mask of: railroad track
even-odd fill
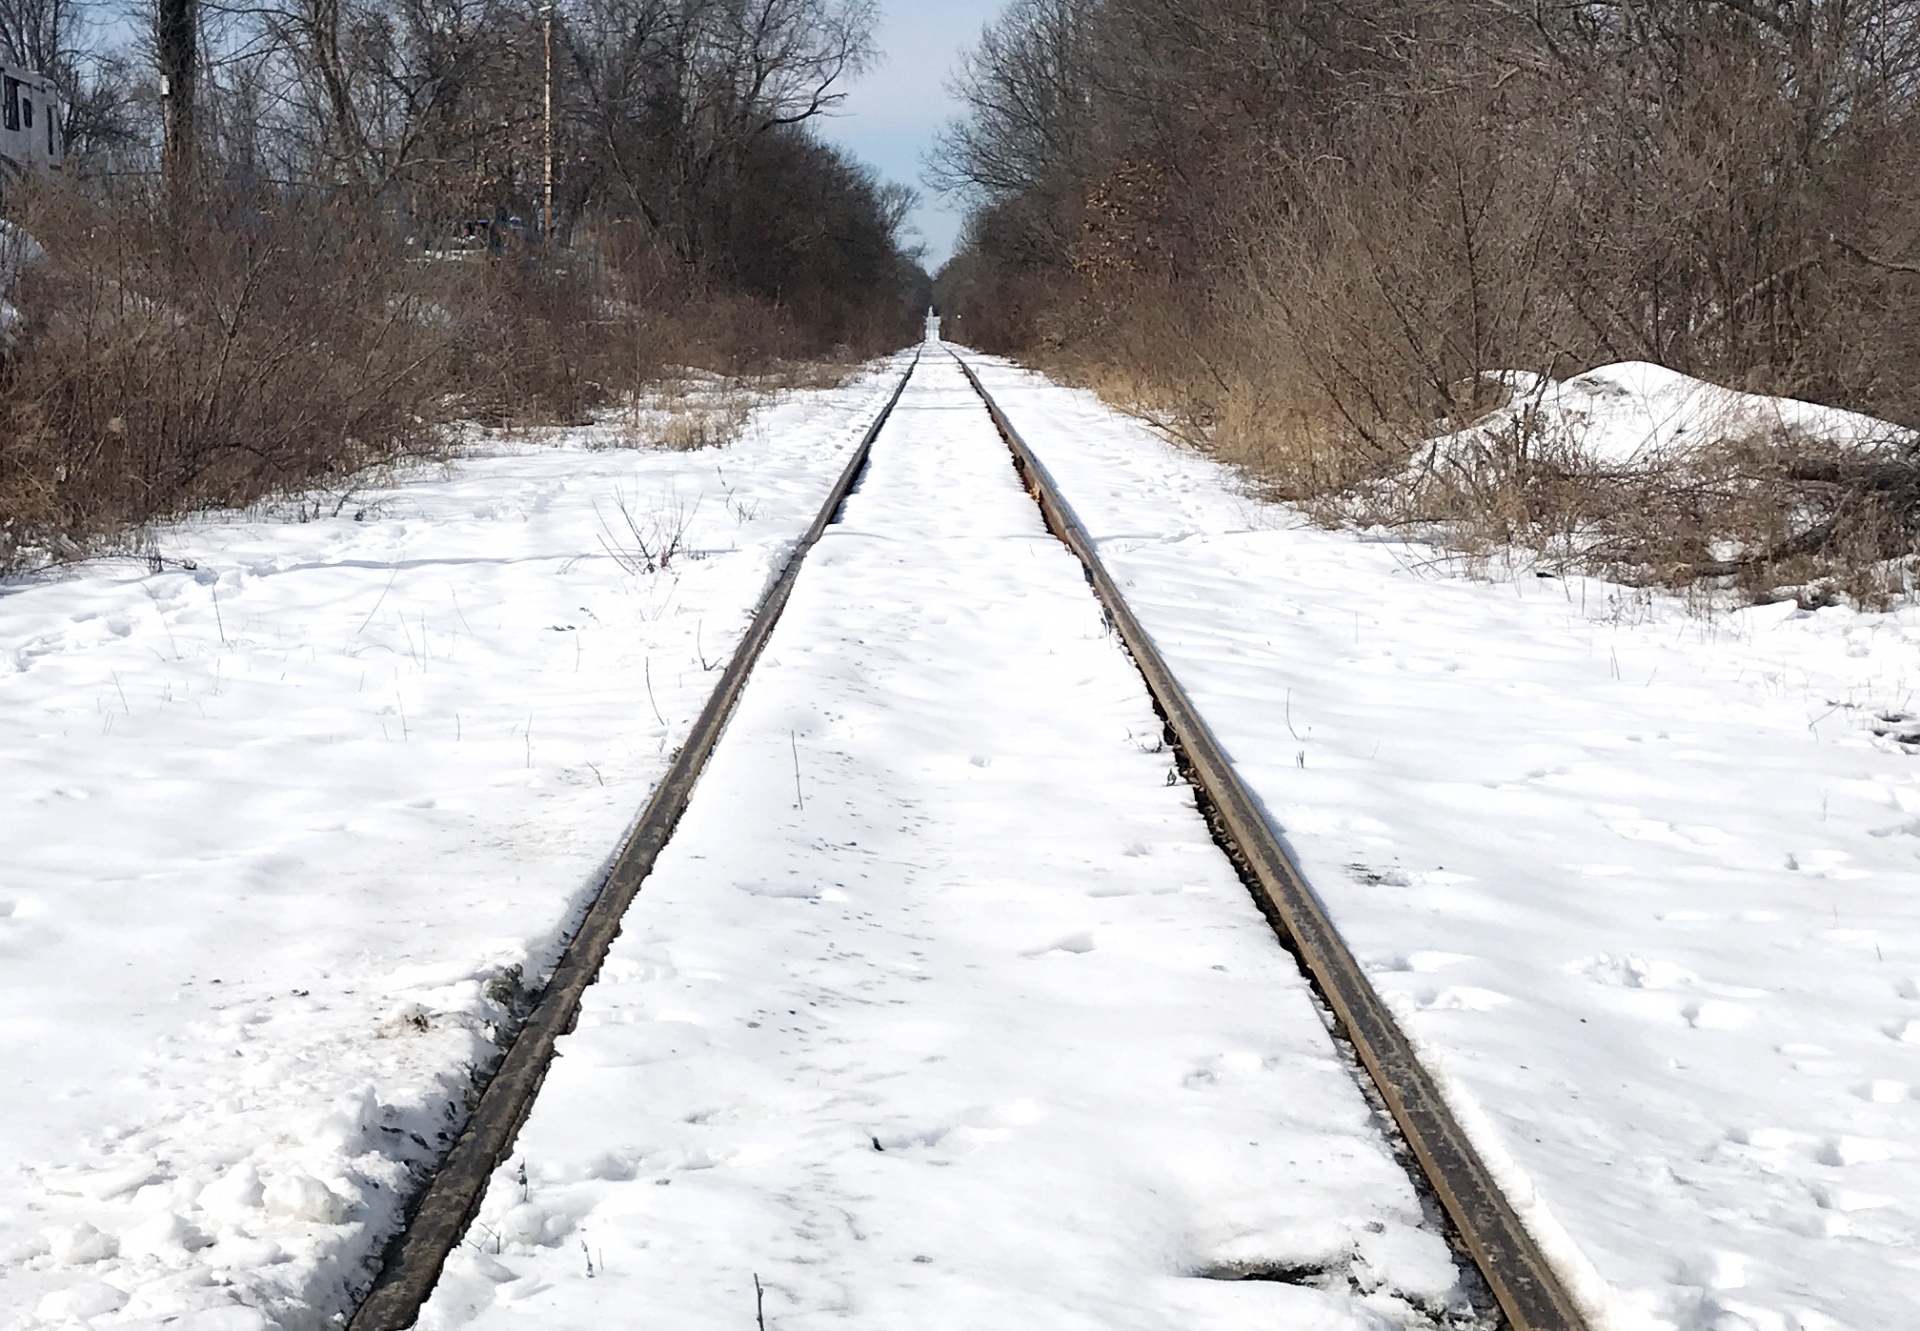
[[[1428,1195],[1445,1208],[1455,1246],[1476,1266],[1507,1322],[1518,1331],[1578,1331],[1586,1325],[1576,1305],[1518,1217],[1384,1004],[1105,569],[1093,544],[1043,466],[958,352],[928,348],[927,355],[951,355],[1011,452],[1014,465],[1052,533],[1072,552],[1151,694],[1176,756],[1213,831],[1284,946],[1296,957],[1396,1125]],[[793,591],[803,563],[860,482],[876,444],[922,361],[917,354],[763,602],[691,734],[663,779],[552,977],[486,1088],[445,1162],[426,1186],[408,1228],[391,1244],[380,1276],[350,1322],[350,1331],[397,1331],[413,1324],[480,1207],[490,1179],[508,1157],[553,1061],[557,1039],[572,1029],[627,910],[668,843]]]
[[[481,1204],[490,1175],[508,1154],[553,1061],[557,1039],[575,1026],[583,994],[597,977],[628,909],[686,810],[696,784],[786,606],[807,553],[816,545],[866,468],[870,452],[920,362],[918,352],[890,398],[857,445],[814,520],[754,612],[747,631],[686,740],[674,758],[547,983],[483,1091],[449,1153],[424,1190],[406,1228],[389,1246],[378,1279],[349,1322],[349,1331],[395,1331],[412,1325]]]

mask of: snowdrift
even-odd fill
[[[1466,428],[1427,441],[1415,456],[1415,468],[1468,465],[1485,458],[1508,456],[1520,449],[1604,469],[1644,468],[1693,452],[1740,440],[1785,438],[1867,452],[1907,448],[1916,442],[1915,432],[1871,416],[1793,399],[1737,392],[1652,363],[1635,361],[1601,367],[1561,382],[1525,371],[1502,371],[1494,377],[1513,392],[1508,402]]]

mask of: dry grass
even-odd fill
[[[772,396],[749,378],[685,369],[663,375],[600,416],[594,439],[598,447],[687,451],[727,445],[739,437],[755,410]]]
[[[26,319],[0,360],[0,571],[72,558],[135,541],[141,524],[200,508],[246,505],[262,498],[328,486],[402,458],[441,454],[460,421],[512,428],[603,420],[627,446],[696,449],[731,442],[759,402],[780,391],[841,381],[851,364],[812,365],[796,354],[806,339],[775,311],[740,295],[714,292],[621,234],[541,257],[457,263],[422,261],[387,217],[313,195],[232,194],[200,201],[184,226],[157,200],[132,191],[105,198],[66,189],[27,202],[20,220],[48,252],[11,295]]]
[[[1920,459],[1891,442],[1874,451],[1816,440],[1753,420],[1727,419],[1716,439],[1696,440],[1687,450],[1621,467],[1596,461],[1578,436],[1526,411],[1442,450],[1425,441],[1460,425],[1442,418],[1393,428],[1376,418],[1360,429],[1276,336],[1254,341],[1267,355],[1256,360],[1230,352],[1182,367],[1164,342],[1159,353],[1091,359],[1057,351],[1040,359],[1044,367],[1240,470],[1266,498],[1297,504],[1322,525],[1385,528],[1440,545],[1471,568],[1511,562],[1516,553],[1541,571],[1591,574],[1640,588],[1662,588],[1750,602],[1793,599],[1810,606],[1840,602],[1879,607],[1911,593],[1920,555]]]
[[[1776,431],[1732,434],[1628,468],[1598,464],[1567,436],[1528,430],[1518,423],[1486,433],[1479,448],[1442,457],[1430,450],[1397,475],[1319,495],[1308,507],[1325,522],[1390,528],[1430,540],[1480,561],[1523,551],[1543,571],[1593,574],[1636,587],[1727,593],[1747,603],[1792,599],[1810,607],[1838,602],[1877,607],[1912,592],[1912,564],[1920,549],[1920,466],[1894,453],[1871,454]]]
[[[47,246],[50,262],[25,276],[18,299],[26,320],[0,371],[0,566],[44,554],[67,555],[148,519],[200,506],[244,504],[267,494],[440,447],[446,367],[457,337],[404,263],[392,257],[377,230],[353,225],[326,207],[284,201],[226,200],[205,228],[175,230],[148,207],[99,205],[69,196],[46,201],[29,224]]]
[[[1750,601],[1781,599],[1878,605],[1909,593],[1920,540],[1920,465],[1892,442],[1875,453],[1805,438],[1760,419],[1726,418],[1714,439],[1694,439],[1686,451],[1620,468],[1597,462],[1562,416],[1521,411],[1468,442],[1462,428],[1505,404],[1508,393],[1489,374],[1455,374],[1442,359],[1426,366],[1361,318],[1360,279],[1334,281],[1323,272],[1320,286],[1301,280],[1276,290],[1245,282],[1197,315],[1156,292],[1121,291],[1113,299],[1118,315],[1082,300],[1065,337],[1025,358],[1239,469],[1264,497],[1295,504],[1324,525],[1382,527],[1434,542],[1475,568],[1520,557],[1544,570],[1595,574],[1636,587],[1661,587]],[[1452,435],[1454,445],[1437,451],[1426,441]]]

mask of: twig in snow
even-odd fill
[[[391,567],[390,577],[388,582],[356,632],[356,637],[363,633],[382,604],[386,596],[397,578],[398,565],[396,561]]]
[[[178,646],[164,610],[161,606],[158,598],[151,588],[143,584],[142,588],[153,603],[160,621],[169,639],[170,647],[173,653],[173,659],[177,661],[181,659]]]
[[[654,698],[650,675],[650,658],[644,658],[643,663],[643,671],[649,700],[657,722],[664,728],[665,723]]]
[[[458,600],[457,591],[449,584],[450,593],[458,615],[463,625],[471,636],[477,637],[466,618]]]
[[[756,1296],[756,1320],[758,1331],[765,1331],[766,1325],[764,1315],[764,1289],[756,1272],[753,1277]]]
[[[797,753],[797,733],[790,730],[790,744],[792,751],[796,790],[796,806],[798,810],[804,811],[804,798],[801,786],[801,776]]]

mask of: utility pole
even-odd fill
[[[195,167],[195,102],[197,63],[197,0],[157,0],[154,29],[162,105],[163,137],[162,164],[164,182],[169,193],[177,196]]]
[[[543,230],[543,244],[550,245],[553,239],[553,186],[554,182],[553,93],[553,50],[554,0],[547,0],[545,7],[544,42],[545,54],[544,104]]]

